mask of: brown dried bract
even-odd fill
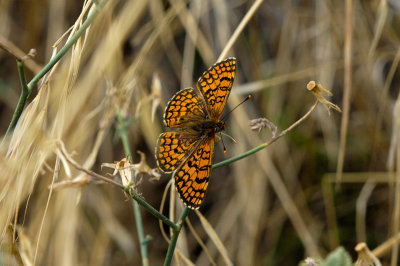
[[[123,186],[130,186],[134,185],[135,187],[139,185],[141,181],[142,177],[147,175],[150,176],[149,181],[159,180],[161,175],[157,169],[153,169],[147,165],[146,161],[146,157],[144,153],[138,150],[138,154],[142,157],[138,164],[132,164],[130,159],[128,157],[124,158],[120,161],[113,163],[103,163],[102,166],[103,167],[115,168],[113,173],[114,177],[117,173],[119,173]],[[136,178],[133,181],[132,177],[132,170]]]
[[[266,118],[259,118],[251,120],[249,124],[251,128],[251,130],[258,130],[259,134],[264,128],[268,127],[274,137],[276,136],[277,132],[277,126],[270,121]]]
[[[307,85],[307,89],[313,93],[313,94],[317,99],[327,110],[330,116],[330,110],[331,108],[337,110],[335,111],[341,112],[341,109],[336,105],[328,101],[322,94],[322,92],[326,93],[328,96],[332,96],[332,93],[326,88],[319,83],[317,83],[314,81],[310,81]]]

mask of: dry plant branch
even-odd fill
[[[240,155],[224,161],[213,165],[212,167],[215,168],[229,164],[253,154],[267,147],[286,134],[305,120],[309,116],[319,103],[322,103],[329,113],[330,108],[334,109],[341,112],[340,108],[326,100],[321,93],[324,92],[330,94],[330,92],[320,84],[310,81],[307,86],[307,89],[313,93],[317,100],[307,113],[289,127],[281,132],[277,135],[272,137],[269,141]],[[308,248],[311,255],[319,255],[318,249],[310,233],[301,218],[301,216],[294,204],[289,204],[289,202],[293,202],[282,181],[274,178],[271,181],[281,201],[292,220],[293,224],[306,247]]]
[[[396,235],[399,233],[400,228],[400,172],[399,168],[400,164],[400,141],[397,141],[396,150],[396,162],[395,183],[395,190],[393,211],[392,218],[393,234]],[[399,249],[399,243],[397,240],[392,247],[391,261],[391,265],[393,266],[397,265],[399,252],[398,247]]]
[[[212,169],[227,165],[244,158],[249,156],[269,146],[280,138],[287,134],[289,132],[294,128],[303,122],[312,112],[315,109],[319,102],[317,99],[314,104],[306,114],[286,129],[282,131],[277,135],[273,137],[268,141],[263,144],[259,145],[259,146],[248,151],[242,154],[226,160],[212,165]]]
[[[205,244],[197,233],[195,229],[191,223],[188,217],[186,220],[186,223],[189,229],[195,238],[197,242],[201,247],[205,253],[211,264],[211,265],[215,266],[217,265],[213,259],[210,253]]]
[[[147,244],[148,242],[145,237],[143,223],[139,206],[138,202],[132,200],[134,214],[135,216],[135,220],[137,228],[139,241],[140,243],[140,248],[142,257],[142,261],[143,265],[148,265],[149,263],[147,251]],[[132,153],[131,151],[127,133],[126,131],[125,122],[123,118],[119,109],[117,107],[116,112],[116,116],[119,123],[119,128],[120,136],[125,152],[125,154],[132,158]],[[134,178],[133,182],[136,184],[137,180],[134,174]],[[152,210],[158,212],[154,208],[149,205],[152,209]],[[129,194],[131,194],[132,189],[129,189]]]
[[[400,233],[398,233],[398,234],[390,238],[383,243],[377,247],[372,251],[373,255],[377,257],[381,257],[387,254],[392,249],[394,245],[398,244],[400,241]]]
[[[247,24],[248,24],[250,20],[263,2],[265,0],[258,0],[253,3],[253,4],[241,21],[235,30],[228,42],[225,46],[219,57],[216,61],[220,61],[224,59],[227,55],[229,51],[237,40],[239,36],[242,32]]]
[[[195,211],[203,227],[206,231],[210,238],[214,243],[221,255],[225,263],[225,265],[230,265],[228,266],[234,265],[229,257],[227,249],[225,247],[215,231],[205,217],[197,210]]]
[[[78,170],[85,173],[90,176],[94,177],[101,180],[105,182],[113,185],[124,190],[125,190],[125,187],[119,183],[113,180],[101,175],[97,174],[97,173],[90,170],[84,168],[71,158],[67,151],[63,142],[61,141],[57,141],[57,146],[62,157],[61,159],[66,161],[73,166]]]
[[[67,152],[64,145],[61,141],[58,141],[57,144],[60,153],[58,154],[62,157],[59,159],[64,160],[76,168],[76,169],[85,173],[88,175],[101,180],[109,184],[111,184],[123,190],[128,194],[136,201],[141,205],[147,209],[148,211],[171,227],[176,228],[176,225],[166,217],[160,213],[135,193],[134,193],[130,187],[125,187],[119,183],[115,181],[90,170],[84,168],[74,161]]]
[[[6,49],[12,53],[13,57],[14,57],[18,60],[19,59],[23,59],[26,55],[27,54],[23,51],[12,42],[8,39],[7,39],[2,35],[0,33],[0,47]],[[41,66],[34,61],[33,58],[28,58],[31,60],[26,60],[25,65],[26,63],[27,68],[31,70],[35,74],[39,72],[42,68],[42,66]]]
[[[345,17],[345,30],[344,53],[344,85],[343,108],[343,116],[341,124],[340,139],[340,145],[338,157],[337,170],[337,186],[340,186],[340,182],[342,179],[343,169],[346,147],[347,134],[349,118],[350,110],[350,106],[352,86],[352,69],[353,37],[353,33],[354,5],[353,0],[346,0],[345,3],[346,12]]]
[[[23,61],[18,55],[3,45],[0,46],[11,54],[17,58],[18,64],[19,75],[21,80],[22,92],[18,104],[16,108],[12,119],[6,133],[6,136],[11,132],[17,123],[21,115],[25,105],[25,103],[30,94],[30,93],[33,88],[39,81],[42,78],[58,63],[65,54],[79,39],[84,32],[91,24],[94,19],[100,11],[105,4],[106,4],[107,0],[103,0],[98,3],[95,3],[94,10],[90,13],[85,21],[72,37],[71,37],[63,47],[35,77],[27,84],[25,77]]]

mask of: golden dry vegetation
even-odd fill
[[[134,191],[149,204],[177,223],[183,206],[169,182],[171,176],[164,174],[158,179],[154,150],[158,135],[165,130],[162,117],[166,103],[179,89],[193,86],[201,73],[217,61],[230,56],[236,57],[238,63],[236,79],[225,112],[231,109],[249,94],[253,97],[228,116],[226,133],[234,138],[223,137],[227,152],[223,153],[221,142],[216,145],[213,163],[236,157],[261,146],[258,152],[213,170],[205,201],[199,211],[190,211],[179,237],[173,261],[177,265],[296,265],[301,262],[305,265],[321,265],[328,254],[341,245],[350,255],[354,263],[357,259],[356,245],[363,260],[376,259],[375,265],[399,265],[398,249],[400,218],[400,183],[396,181],[400,161],[399,116],[400,5],[397,0],[345,1],[322,0],[318,1],[171,0],[21,1],[1,0],[0,5],[0,131],[2,136],[0,148],[0,265],[161,265],[166,257],[170,230],[144,208],[131,199],[120,187],[119,173],[112,177],[113,169],[103,167],[125,158],[129,146],[133,157],[133,171],[136,175]],[[22,90],[15,56],[23,59],[30,95],[15,130],[5,136]],[[311,109],[317,98],[306,88],[313,79],[334,94],[328,100],[342,109],[342,113],[326,109],[328,102]],[[56,55],[86,22],[89,16],[95,18],[57,63],[32,82],[48,62],[56,62]],[[267,117],[284,135],[275,139],[268,127],[260,131],[250,129],[250,120]],[[284,131],[310,111],[309,115],[288,132]],[[108,178],[118,185],[102,181],[91,172]]]

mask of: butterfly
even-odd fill
[[[198,80],[195,88],[186,88],[176,93],[168,103],[164,115],[164,124],[171,130],[161,134],[158,139],[156,149],[156,158],[159,168],[164,172],[169,173],[174,172],[173,176],[176,188],[180,197],[186,206],[193,209],[198,209],[203,201],[208,186],[210,175],[212,157],[217,134],[225,129],[225,122],[219,120],[230,93],[235,76],[236,66],[236,58],[228,58],[215,64],[202,74]]]

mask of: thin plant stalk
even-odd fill
[[[139,206],[139,203],[141,205],[151,213],[172,228],[173,232],[165,260],[164,265],[170,265],[178,237],[189,210],[189,208],[185,207],[181,214],[180,218],[177,224],[174,223],[155,209],[130,189],[112,180],[86,169],[81,167],[68,156],[63,145],[60,145],[61,150],[67,161],[78,169],[92,176],[100,179],[104,181],[115,185],[121,188],[131,196],[134,201],[133,203],[139,238],[141,249],[143,265],[148,265],[147,247],[148,239],[145,238],[143,228]],[[289,127],[276,136],[272,138],[267,142],[238,156],[232,158],[213,165],[212,167],[215,168],[230,164],[241,159],[251,155],[267,147],[278,139],[286,134],[306,119],[316,107],[319,103],[318,99],[306,114]],[[126,153],[131,155],[130,148],[125,127],[124,126],[124,121],[118,109],[116,112],[119,123],[120,133],[121,138]]]
[[[145,238],[143,223],[140,210],[139,203],[132,198],[132,205],[134,213],[135,219],[140,245],[140,249],[142,260],[142,265],[149,265],[149,261],[147,249],[147,244],[150,242]],[[116,110],[117,118],[119,125],[119,132],[122,143],[124,148],[125,154],[132,158],[132,153],[130,147],[129,140],[127,134],[124,120],[119,110]],[[136,176],[133,173],[132,176]],[[136,183],[136,180],[133,181]]]
[[[58,146],[62,155],[68,163],[75,167],[76,169],[85,173],[90,176],[103,181],[106,183],[111,184],[123,190],[128,194],[136,201],[156,217],[161,220],[169,226],[176,229],[176,225],[165,216],[160,213],[150,205],[142,198],[132,191],[129,187],[125,187],[121,184],[111,179],[84,168],[76,162],[68,155],[66,150],[62,142],[58,142]]]
[[[350,110],[350,104],[352,87],[352,62],[353,40],[353,33],[354,7],[353,0],[346,0],[345,3],[346,12],[345,17],[345,29],[344,52],[344,85],[343,108],[343,118],[341,123],[340,136],[340,144],[339,148],[337,168],[336,172],[337,176],[337,188],[339,188],[342,179],[345,154],[346,146],[347,134],[349,118]]]
[[[24,65],[22,60],[17,60],[19,76],[22,88],[22,92],[15,111],[9,126],[6,132],[6,136],[11,132],[17,123],[21,115],[25,105],[26,101],[30,94],[32,89],[39,81],[43,77],[50,71],[53,67],[70,49],[83,33],[91,24],[108,0],[103,0],[97,3],[94,3],[95,7],[91,11],[85,21],[82,25],[71,38],[49,62],[43,68],[27,85],[26,81],[23,67]]]
[[[171,263],[174,252],[179,234],[184,223],[187,215],[188,215],[189,209],[186,205],[182,212],[178,222],[177,224],[177,228],[175,229],[173,229],[173,233],[169,244],[167,253],[165,258],[164,265],[165,266],[169,266]]]
[[[212,169],[227,165],[244,158],[249,156],[267,147],[283,136],[287,134],[290,131],[297,126],[309,116],[314,109],[315,109],[319,102],[317,99],[314,104],[306,114],[289,127],[276,136],[271,138],[270,140],[242,154],[212,165]]]
[[[17,61],[18,73],[20,81],[20,83],[22,91],[15,110],[10,124],[6,132],[5,136],[6,138],[9,134],[15,127],[24,109],[27,100],[31,93],[31,89],[27,86],[26,78],[24,68],[24,64],[23,60],[19,59]]]

